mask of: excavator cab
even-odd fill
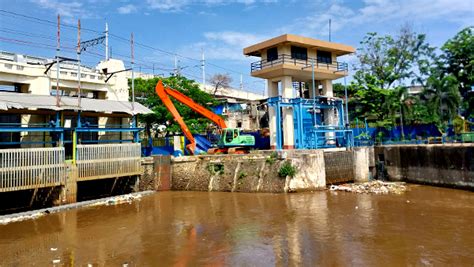
[[[255,140],[254,136],[250,135],[243,135],[241,134],[239,129],[233,128],[223,128],[221,136],[218,145],[220,148],[237,147],[243,147],[254,146],[255,144]]]

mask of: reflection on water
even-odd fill
[[[140,202],[109,207],[97,207],[52,214],[33,221],[20,222],[0,227],[0,266],[34,264],[42,266],[51,265],[53,260],[59,259],[63,265],[98,265],[159,266],[232,265],[236,266],[297,265],[309,266],[320,265],[432,265],[472,265],[474,261],[474,239],[472,224],[474,220],[474,193],[464,191],[421,186],[411,186],[411,190],[403,195],[362,195],[339,192],[323,192],[292,194],[263,194],[184,192],[161,192],[143,198]]]

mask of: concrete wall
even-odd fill
[[[304,153],[288,155],[287,153],[283,152],[278,155],[266,153],[259,154],[198,156],[175,158],[172,162],[172,178],[171,186],[172,190],[211,191],[252,192],[287,192],[311,190],[315,190],[325,188],[326,184],[323,151],[317,151],[314,153]],[[278,172],[285,162],[289,162],[296,170],[294,177],[279,177]]]
[[[383,176],[381,165],[389,180],[398,181],[403,181],[436,185],[474,189],[474,144],[446,144],[444,145],[395,145],[375,147],[374,157],[379,165],[377,176]]]
[[[369,148],[361,148],[353,151],[326,152],[322,150],[296,150],[270,151],[260,151],[246,155],[215,155],[184,157],[172,159],[171,184],[171,190],[210,191],[253,192],[291,192],[324,189],[327,184],[355,181],[360,182],[369,180]],[[296,170],[296,174],[292,177],[279,177],[278,172],[285,162],[289,162]]]

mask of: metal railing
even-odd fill
[[[77,145],[77,158],[76,162],[78,169],[78,180],[86,180],[108,178],[123,176],[139,175],[141,172],[141,147],[140,143],[126,143],[123,144]]]
[[[52,148],[34,148],[12,149],[0,149],[0,192],[4,192],[38,188],[44,187],[57,186],[65,183],[66,176],[65,153],[63,147],[56,147]]]
[[[301,59],[292,58],[291,55],[282,54],[277,56],[279,58],[272,60],[268,60],[266,59],[259,61],[251,63],[251,72],[253,72],[279,65],[291,65],[298,66],[302,68],[311,68],[313,60],[314,62],[314,69],[324,69],[331,70],[337,72],[344,72],[348,71],[348,64],[343,62],[339,62],[329,63],[313,58]]]

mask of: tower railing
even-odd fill
[[[292,65],[297,66],[303,68],[308,68],[312,66],[313,62],[316,69],[325,69],[338,72],[339,71],[344,72],[348,72],[348,64],[343,62],[329,62],[316,58],[297,59],[287,54],[281,54],[276,58],[271,60],[265,59],[255,62],[251,63],[251,72],[259,71],[268,68],[281,65]]]

